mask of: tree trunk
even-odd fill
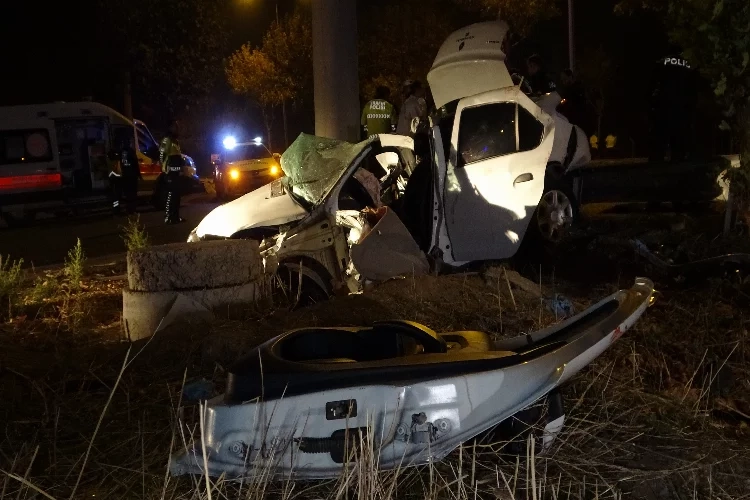
[[[264,141],[269,149],[273,152],[272,132],[273,118],[273,106],[270,107],[270,111],[264,106],[261,107],[265,127],[267,136]]]
[[[285,99],[282,103],[283,122],[284,140],[284,151],[289,145],[288,135],[287,120],[287,116],[286,101]]]

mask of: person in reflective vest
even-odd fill
[[[609,158],[613,158],[617,156],[617,136],[610,133],[605,138],[605,146],[606,156]]]
[[[390,96],[390,89],[384,86],[380,86],[376,89],[375,98],[364,106],[361,117],[361,124],[363,128],[365,138],[374,136],[380,134],[387,134],[395,131],[397,121],[397,117],[394,106],[388,100]]]
[[[589,139],[591,154],[592,152],[592,156],[598,156],[599,150],[599,139],[597,135],[596,134],[592,134]]]
[[[165,210],[165,223],[170,224],[176,224],[183,221],[179,214],[181,197],[180,188],[180,179],[184,162],[181,151],[178,138],[179,134],[179,123],[175,120],[171,120],[167,135],[163,139],[160,144],[159,153],[159,159],[162,171],[166,179],[166,184],[167,196]]]
[[[127,213],[132,214],[136,212],[137,203],[138,183],[142,178],[134,143],[134,135],[132,132],[121,140],[119,157],[120,155],[122,193],[125,200]]]

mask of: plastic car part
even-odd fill
[[[353,438],[358,446],[371,446],[381,469],[418,465],[442,459],[459,445],[540,401],[593,361],[635,323],[650,304],[654,290],[652,281],[640,277],[630,289],[619,291],[572,318],[544,330],[496,342],[483,332],[454,332],[439,334],[424,326],[408,322],[388,322],[360,328],[309,328],[287,332],[261,345],[229,370],[226,393],[207,403],[204,436],[171,459],[171,474],[205,474],[230,478],[253,477],[260,474],[305,479],[335,477],[342,471],[343,456],[350,450],[341,442]],[[545,428],[544,447],[549,448],[562,426],[564,415],[555,415]]]

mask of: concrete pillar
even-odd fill
[[[312,18],[315,124],[315,135],[357,142],[359,138],[359,97],[356,0],[314,0],[312,4]]]

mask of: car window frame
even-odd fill
[[[544,124],[540,121],[528,110],[517,101],[500,101],[496,102],[483,103],[461,109],[458,126],[459,126],[456,153],[456,168],[463,168],[478,163],[519,153],[532,151],[540,146],[544,139]],[[462,152],[462,140],[461,136],[463,128],[464,112],[471,110],[495,106],[508,105],[514,105],[514,111],[513,128],[515,144],[515,150],[498,154],[494,154],[470,161],[465,161]],[[540,127],[540,135],[533,148],[521,149],[520,128],[520,121],[521,113],[521,109],[532,120]]]

